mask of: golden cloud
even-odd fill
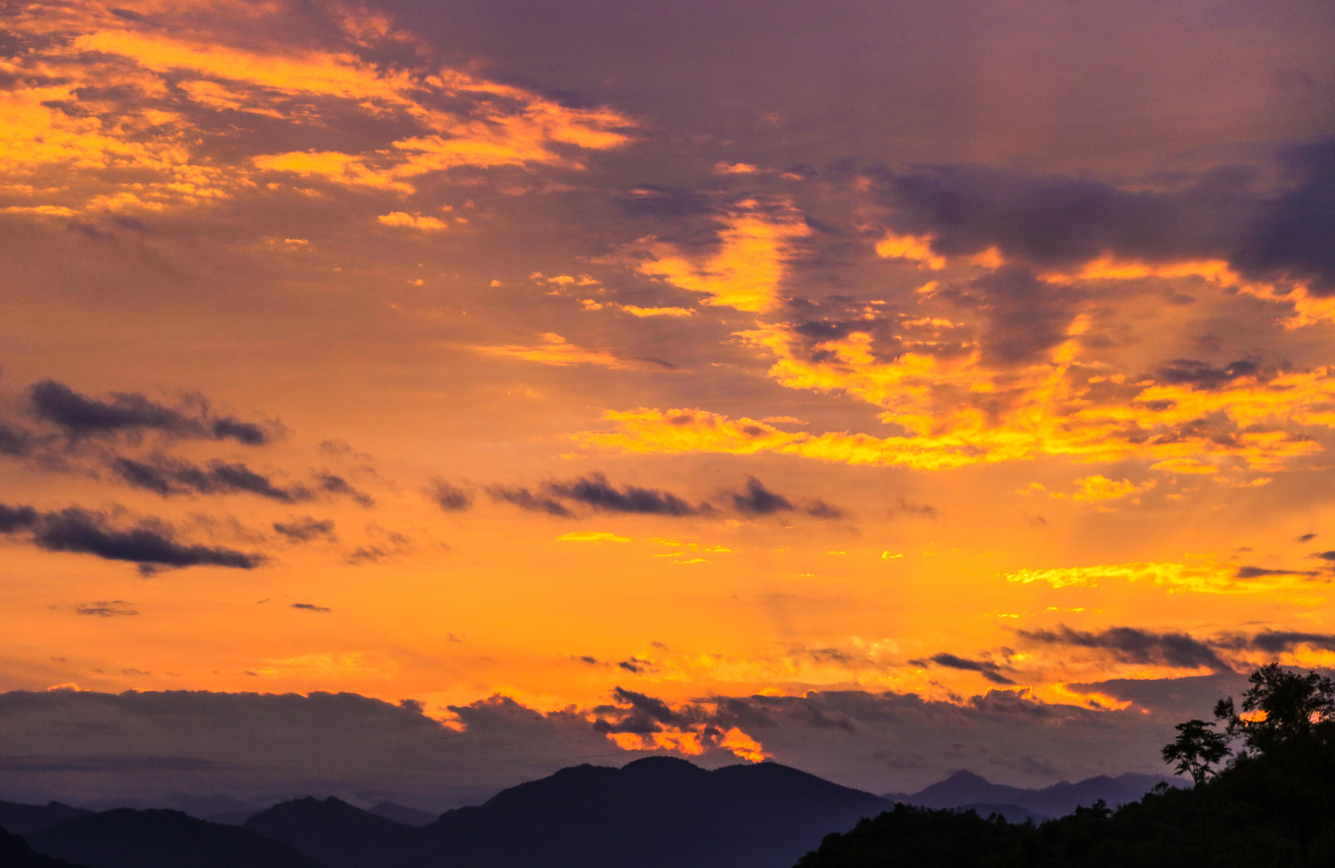
[[[557,541],[582,542],[631,542],[630,538],[607,532],[585,531],[567,532],[559,537]]]
[[[1137,562],[1133,563],[1048,569],[1025,569],[1004,575],[1007,581],[1020,584],[1045,583],[1055,588],[1074,587],[1096,587],[1102,582],[1112,581],[1149,584],[1162,588],[1170,592],[1181,591],[1222,594],[1264,593],[1297,588],[1310,583],[1310,575],[1300,572],[1268,572],[1249,578],[1238,578],[1239,570],[1236,566],[1214,562],[1191,564],[1172,562]]]
[[[884,239],[875,245],[876,253],[883,258],[908,260],[918,263],[920,267],[926,267],[932,270],[940,270],[946,267],[947,259],[933,252],[930,246],[931,237],[925,236],[899,235],[890,231]]]
[[[687,308],[673,307],[655,307],[649,308],[630,305],[621,305],[620,309],[637,317],[643,318],[648,317],[686,317],[693,316],[695,311]]]
[[[778,292],[793,252],[793,241],[809,234],[809,229],[788,209],[779,215],[762,213],[755,202],[748,201],[741,204],[735,212],[727,216],[717,252],[705,258],[688,257],[672,245],[656,242],[649,245],[650,258],[638,265],[641,274],[662,279],[677,287],[705,295],[703,304],[732,307],[743,311],[763,313],[771,310],[778,304]]]
[[[9,176],[0,188],[4,208],[65,208],[71,211],[145,209],[193,205],[232,195],[253,184],[256,171],[320,178],[333,183],[406,196],[415,189],[407,179],[456,167],[547,166],[580,167],[572,149],[597,150],[625,144],[630,121],[608,109],[571,109],[533,93],[449,70],[388,68],[364,59],[359,50],[376,41],[406,41],[381,19],[344,12],[333,6],[302,7],[301,14],[322,16],[336,34],[327,45],[296,47],[266,36],[266,19],[298,14],[289,4],[140,4],[120,5],[35,3],[6,20],[11,35],[27,48],[0,62],[8,86],[0,93],[0,152]],[[267,153],[260,123],[265,117],[337,127],[348,122],[380,139],[357,153],[312,150]],[[221,137],[247,154],[221,161],[208,145]]]
[[[411,214],[404,212],[393,212],[376,217],[381,224],[392,226],[414,228],[425,231],[440,231],[448,229],[448,224],[438,218]]]
[[[623,370],[675,370],[673,366],[661,361],[648,359],[622,358],[606,350],[584,348],[570,343],[559,334],[547,333],[542,336],[544,343],[537,346],[511,345],[474,347],[475,351],[489,355],[514,358],[554,366],[594,365]]]
[[[1089,320],[1077,315],[1067,330],[1067,337],[1041,361],[1019,369],[990,369],[976,346],[963,353],[940,353],[941,345],[970,346],[928,339],[956,327],[949,319],[922,317],[905,321],[915,329],[911,349],[888,359],[878,355],[872,334],[860,331],[810,346],[786,324],[765,324],[737,336],[774,356],[768,375],[788,388],[848,395],[880,408],[879,420],[904,432],[881,437],[845,432],[790,432],[751,418],[736,419],[696,409],[610,411],[611,430],[574,435],[586,445],[631,452],[777,453],[851,464],[895,465],[930,470],[1059,455],[1082,463],[1143,459],[1162,472],[1219,474],[1221,470],[1274,471],[1323,449],[1306,429],[1335,429],[1335,367],[1274,374],[1238,373],[1210,390],[1175,383],[1139,382],[1078,359]],[[1082,483],[1077,499],[1094,500],[1125,496],[1148,489],[1091,476]]]

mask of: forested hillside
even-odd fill
[[[798,868],[1121,868],[1237,868],[1280,868],[1335,865],[1335,682],[1315,672],[1300,674],[1272,664],[1255,671],[1239,711],[1230,697],[1217,703],[1213,722],[1197,719],[1178,724],[1178,738],[1164,748],[1164,759],[1197,781],[1192,789],[1159,788],[1141,800],[1112,811],[1100,804],[1040,825],[1008,823],[999,817],[984,819],[974,814],[897,805],[894,810],[864,821],[847,834],[828,835],[820,848],[799,860]]]

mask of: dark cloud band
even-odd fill
[[[1184,633],[1159,633],[1128,627],[1115,627],[1097,632],[1077,631],[1063,625],[1056,630],[1018,631],[1020,636],[1031,642],[1042,644],[1093,649],[1107,652],[1122,662],[1190,668],[1205,667],[1217,672],[1232,671],[1230,667],[1211,646]]]
[[[213,547],[179,542],[166,524],[148,522],[126,529],[115,528],[106,514],[77,507],[51,512],[41,512],[29,506],[12,507],[0,503],[0,533],[12,535],[26,534],[33,545],[46,551],[89,554],[103,559],[133,562],[149,568],[160,567],[177,568],[206,565],[252,570],[264,562],[265,557],[257,553],[248,553],[223,547]]]
[[[157,403],[138,393],[116,392],[104,400],[84,395],[57,381],[45,380],[32,385],[28,395],[31,412],[36,418],[55,425],[72,438],[154,430],[177,436],[220,440],[229,439],[248,445],[264,445],[272,440],[272,432],[263,426],[229,417],[213,418],[202,399],[196,402],[200,406],[177,410]]]

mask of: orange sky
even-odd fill
[[[785,3],[751,33],[746,3],[680,4],[672,23],[649,12],[537,3],[525,29],[482,5],[144,1],[24,4],[9,10],[0,73],[0,246],[1,689],[15,691],[347,692],[390,702],[411,698],[452,732],[470,729],[458,710],[498,703],[564,715],[610,749],[667,749],[721,760],[771,757],[879,791],[924,785],[968,758],[895,755],[870,723],[828,736],[723,716],[727,697],[916,697],[967,711],[1004,700],[1158,735],[1171,730],[1175,679],[1226,677],[1268,660],[1324,668],[1335,658],[1331,451],[1335,443],[1335,156],[1330,11],[1297,1],[1220,11],[1182,0],[1124,14],[978,1],[962,16],[848,0],[819,21]],[[1072,751],[1049,757],[1037,724],[981,772],[1024,785],[1101,770]],[[1103,765],[1155,771],[1157,759],[1126,751]],[[667,703],[644,726],[630,694]],[[565,763],[558,748],[522,773]],[[717,30],[751,34],[723,46]]]

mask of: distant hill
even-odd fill
[[[329,868],[708,868],[788,868],[829,833],[851,829],[859,819],[881,813],[891,806],[877,796],[838,785],[788,767],[772,763],[737,765],[709,771],[677,758],[655,757],[639,760],[620,769],[586,765],[564,769],[551,776],[504,790],[483,805],[451,810],[421,829],[395,822],[335,799],[300,799],[280,804],[247,820],[244,829],[271,837]]]
[[[1101,799],[1111,807],[1137,801],[1160,782],[1181,783],[1166,776],[1127,774],[1116,777],[1098,776],[1075,783],[1063,782],[1042,789],[1026,789],[992,783],[972,772],[960,771],[913,794],[887,794],[883,797],[890,801],[934,809],[953,808],[973,808],[982,816],[988,816],[984,809],[991,808],[1011,820],[1030,814],[1040,819],[1066,816],[1080,806],[1089,806]]]
[[[93,812],[54,801],[44,805],[33,805],[0,801],[0,827],[18,835],[23,836],[74,818],[90,814]]]
[[[242,828],[281,842],[329,868],[347,868],[380,863],[384,855],[408,845],[414,838],[416,828],[389,820],[331,797],[323,800],[308,797],[278,804],[249,818],[242,824]]]
[[[707,771],[679,758],[653,757],[635,761],[620,769],[584,765],[561,770],[550,777],[505,790],[481,806],[451,810],[420,831],[412,843],[375,868],[422,868],[447,864],[453,868],[586,868],[592,866],[639,868],[788,868],[827,834],[852,828],[860,818],[877,815],[890,806],[876,795],[840,786],[778,763],[736,765]]]
[[[483,805],[452,810],[438,817],[386,801],[367,811],[335,798],[296,798],[250,815],[246,810],[225,816],[236,826],[205,821],[179,811],[119,809],[95,814],[55,802],[43,807],[0,802],[0,824],[25,832],[35,851],[97,868],[490,868],[789,868],[828,834],[851,830],[859,821],[891,809],[894,801],[934,809],[972,810],[984,819],[996,813],[1014,824],[1063,816],[1101,799],[1113,806],[1134,801],[1165,777],[1130,774],[1029,789],[994,784],[973,773],[961,771],[914,794],[877,797],[776,763],[742,764],[706,771],[682,759],[662,756],[637,760],[620,769],[582,765],[502,791]],[[220,796],[192,800],[197,811],[233,806]]]
[[[278,842],[240,828],[199,820],[179,811],[126,809],[108,811],[75,818],[27,836],[33,851],[95,868],[322,868],[319,863]]]
[[[439,815],[387,801],[376,804],[368,811],[383,818],[407,825],[417,827],[425,826],[435,821]]]

